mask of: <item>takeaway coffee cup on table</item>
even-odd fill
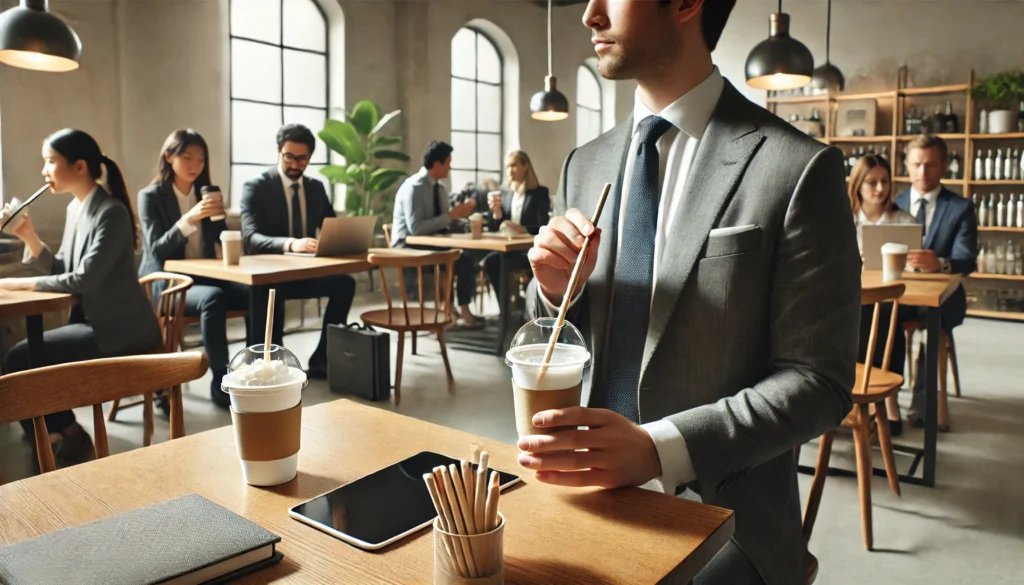
[[[555,346],[548,364],[544,365],[545,354],[557,322],[557,318],[538,318],[524,325],[517,333],[506,356],[506,364],[511,367],[517,432],[521,436],[544,434],[563,429],[557,428],[539,429],[532,424],[533,415],[542,411],[580,405],[581,399],[583,371],[590,361],[590,354],[579,330],[568,321],[564,321],[558,331]]]
[[[220,187],[215,185],[203,186],[201,190],[202,199],[205,201],[214,201],[223,202],[223,196]],[[209,217],[213,221],[223,221],[226,219],[226,215],[220,214]]]
[[[887,243],[882,246],[881,250],[883,270],[883,282],[887,283],[897,281],[902,278],[902,274],[906,266],[909,250],[907,245],[895,243]]]
[[[471,234],[472,239],[481,239],[483,236],[483,215],[479,213],[474,213],[469,218]]]
[[[234,231],[226,230],[221,232],[220,236],[222,247],[222,257],[224,266],[234,266],[239,264],[242,253],[242,237],[240,231]]]
[[[238,453],[245,483],[255,486],[272,486],[288,482],[296,476],[300,441],[301,419],[301,394],[308,381],[297,357],[288,349],[275,345],[269,345],[269,361],[263,343],[245,349],[235,355],[228,367],[229,372],[222,381],[222,390],[230,395],[230,406]]]

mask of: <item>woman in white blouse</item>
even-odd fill
[[[862,253],[862,225],[905,224],[917,223],[915,217],[895,206],[889,163],[878,155],[866,155],[858,161],[851,174],[848,192],[857,229],[858,245]],[[890,365],[890,371],[903,375],[905,356],[905,338],[902,332],[902,324],[898,323],[897,332],[894,339]],[[886,402],[891,434],[896,437],[902,433],[902,423],[897,398],[894,394]],[[862,307],[859,361],[864,362],[867,339],[870,332],[873,311],[872,307]],[[881,367],[884,354],[884,343],[878,343],[873,360],[876,367]],[[882,310],[878,327],[880,331],[888,331],[888,311]],[[903,322],[902,307],[897,321]]]

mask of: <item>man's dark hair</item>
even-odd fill
[[[287,124],[279,129],[276,139],[278,148],[282,148],[285,143],[289,141],[307,145],[310,155],[314,152],[316,144],[315,137],[309,128],[300,124]]]
[[[445,164],[444,163],[454,150],[452,146],[442,141],[433,141],[424,149],[423,160],[423,167],[428,170],[432,169],[435,163]]]
[[[704,4],[702,9],[701,26],[703,36],[709,52],[714,51],[720,39],[736,0],[704,0]],[[672,0],[660,0],[662,5],[668,5]]]

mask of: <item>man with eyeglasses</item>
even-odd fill
[[[316,145],[314,136],[310,129],[300,124],[287,124],[277,132],[278,164],[244,184],[241,202],[243,242],[247,254],[282,254],[286,252],[315,253],[318,245],[317,232],[325,218],[337,216],[323,183],[304,175]],[[280,343],[283,336],[284,304],[285,299],[309,299],[329,297],[324,313],[322,334],[318,345],[309,359],[308,377],[325,379],[327,370],[326,341],[327,325],[346,322],[355,291],[355,280],[349,275],[335,275],[284,283],[277,286],[273,338],[275,343]],[[256,329],[262,328],[262,324],[256,323]]]

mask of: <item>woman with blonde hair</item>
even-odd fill
[[[882,157],[869,154],[859,159],[851,174],[848,193],[857,229],[858,245],[863,255],[862,225],[917,224],[915,218],[895,205],[889,163]],[[905,364],[905,339],[900,322],[894,339],[890,365],[890,371],[903,375]],[[867,340],[870,333],[873,310],[868,305],[862,308],[859,361],[865,362]],[[887,399],[887,411],[892,437],[902,434],[902,423],[897,397],[894,395]],[[878,343],[873,360],[875,366],[881,367],[884,356],[884,343]],[[888,331],[889,311],[883,311],[878,327],[880,331]],[[897,319],[902,322],[904,316],[898,315]]]
[[[503,226],[514,233],[537,235],[541,227],[547,224],[551,208],[551,197],[548,189],[541,185],[528,154],[522,150],[513,150],[506,156],[506,188],[501,191],[494,191],[488,194],[488,205],[493,215],[490,227],[492,231],[497,231]],[[501,259],[499,254],[493,253],[485,257],[483,262],[485,270],[495,291],[499,291],[499,281],[501,273]],[[525,252],[506,255],[506,271],[529,269],[529,262]]]

